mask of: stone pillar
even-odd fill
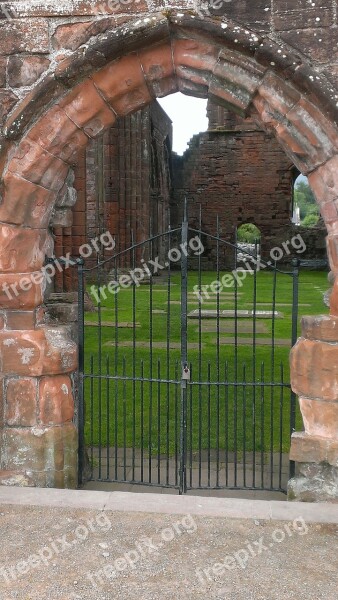
[[[2,328],[0,335],[1,368],[0,409],[1,443],[0,466],[0,484],[45,487],[73,488],[77,486],[77,430],[72,421],[74,414],[74,405],[71,373],[76,369],[77,359],[76,344],[69,339],[67,327],[54,327],[39,325],[41,317],[41,309],[29,311],[3,311],[0,318]]]
[[[41,307],[46,286],[45,275],[41,269],[45,255],[51,251],[51,240],[47,231],[0,224],[0,485],[10,485],[60,487],[77,487],[77,431],[73,422],[74,406],[71,375],[77,369],[77,346],[70,338],[67,326],[54,326],[45,324],[44,311]]]
[[[290,458],[298,463],[299,474],[288,483],[288,500],[338,502],[338,343],[338,317],[330,316],[315,316],[302,318],[302,336],[292,350],[291,355],[291,382],[292,388],[298,395],[305,431],[294,433],[292,437]]]

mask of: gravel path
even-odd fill
[[[295,521],[274,522],[254,519],[233,519],[196,516],[136,513],[60,508],[0,505],[1,549],[0,574],[0,600],[118,600],[165,600],[200,599],[259,600],[263,599],[338,600],[338,524],[306,524],[301,517]]]

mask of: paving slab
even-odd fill
[[[338,540],[338,505],[269,502],[165,495],[48,490],[27,489],[0,488],[0,523],[1,527],[0,600],[159,600],[281,600],[337,600]],[[107,498],[102,509],[102,497]]]

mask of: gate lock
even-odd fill
[[[182,375],[182,380],[186,380],[190,381],[190,370],[186,364],[183,368]]]

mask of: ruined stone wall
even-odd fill
[[[85,151],[81,152],[75,171],[73,186],[76,191],[77,200],[72,212],[68,212],[58,226],[54,228],[56,256],[64,256],[68,251],[73,256],[78,256],[81,245],[109,230],[116,241],[116,250],[120,251],[149,238],[152,232],[164,231],[168,228],[171,179],[171,158],[172,128],[170,119],[156,101],[149,106],[127,117],[120,119],[100,138],[90,141]],[[77,289],[76,274],[75,269],[56,274],[55,291],[59,292]],[[130,263],[130,255],[125,260],[121,258],[121,267]],[[161,243],[153,250],[161,256]],[[108,251],[104,258],[113,253]],[[96,262],[96,254],[91,260]]]
[[[215,234],[217,220],[219,216],[219,232],[221,237],[233,243],[235,242],[237,228],[244,223],[253,223],[260,229],[262,237],[262,256],[266,256],[271,248],[275,246],[275,239],[284,231],[286,235],[290,228],[294,174],[293,165],[273,136],[262,130],[250,119],[245,120],[221,107],[209,105],[209,130],[193,137],[183,157],[176,156],[174,160],[174,194],[173,219],[181,218],[182,212],[183,198],[187,196],[189,208],[189,217],[191,222],[198,223],[200,206],[202,217],[202,228],[206,233]]]

